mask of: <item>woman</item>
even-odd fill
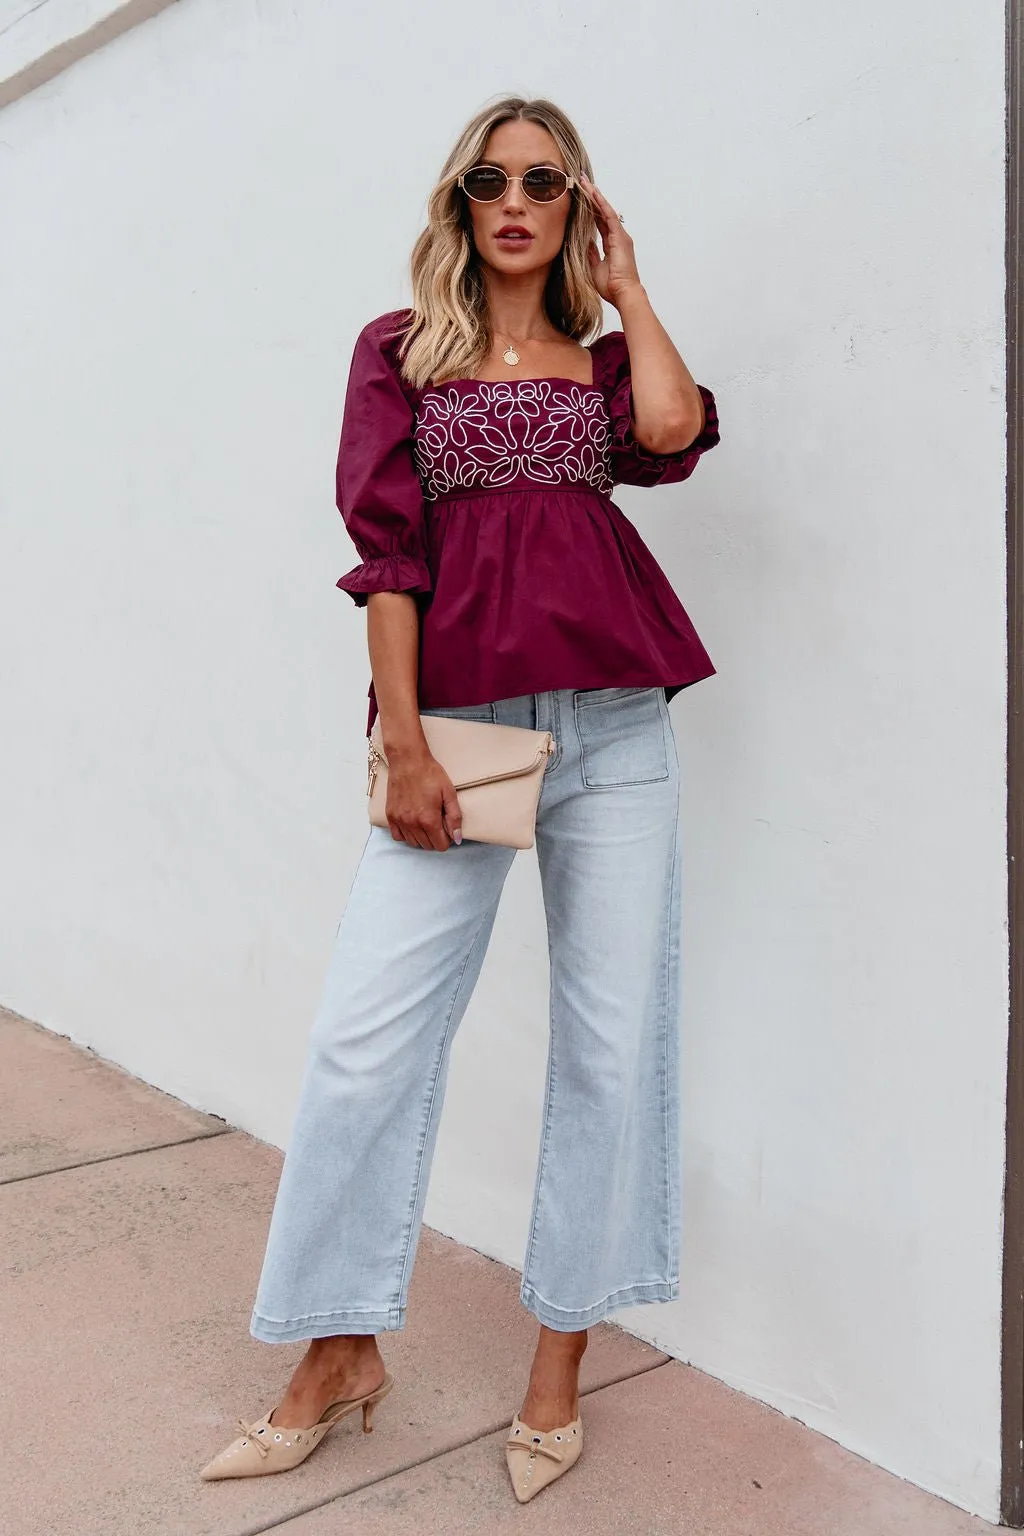
[[[205,1479],[281,1472],[305,1459],[339,1418],[362,1407],[365,1425],[390,1384],[375,1335],[402,1327],[451,1045],[483,960],[512,848],[462,840],[457,792],[424,741],[421,712],[552,731],[557,745],[545,775],[535,831],[551,948],[551,1030],[543,1132],[520,1298],[541,1324],[527,1394],[510,1427],[505,1455],[516,1496],[523,1502],[576,1462],[582,1447],[577,1375],[589,1328],[615,1308],[677,1297],[680,1224],[677,1085],[679,911],[678,764],[666,698],[715,670],[664,574],[609,494],[615,481],[645,486],[684,480],[719,438],[713,395],[697,384],[650,306],[622,220],[592,182],[590,161],[571,123],[551,102],[505,98],[469,123],[445,165],[412,259],[413,305],[367,324],[354,347],[338,463],[338,504],[363,562],[337,583],[368,611],[371,726],[379,711],[388,764],[387,827],[371,829],[334,947],[273,1215],[250,1331],[266,1342],[311,1340],[280,1402],[203,1470]],[[602,299],[619,310],[623,330],[599,337]]]

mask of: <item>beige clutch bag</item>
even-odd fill
[[[551,732],[426,714],[420,717],[430,751],[448,774],[458,793],[464,839],[525,849],[533,846],[537,811],[544,771],[556,745]],[[381,828],[388,825],[385,813],[388,771],[378,717],[369,737],[368,809],[370,823]]]

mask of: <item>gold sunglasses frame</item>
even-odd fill
[[[466,172],[459,175],[456,184],[471,200],[484,205],[498,202],[504,197],[512,183],[518,182],[523,196],[532,203],[541,206],[558,201],[578,184],[575,179],[559,167],[543,163],[529,167],[522,177],[509,176],[501,167],[487,164],[472,167]],[[523,185],[524,178],[531,170],[550,169],[566,177],[566,188],[554,198],[538,199],[531,197]],[[490,199],[478,198],[469,193],[464,184],[465,176],[479,168],[500,171],[506,176],[506,186],[498,197]]]

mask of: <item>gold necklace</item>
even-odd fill
[[[521,354],[516,348],[514,343],[510,341],[502,355],[507,365],[512,366],[516,366],[521,360]]]
[[[521,360],[521,353],[516,347],[514,342],[510,341],[502,355],[507,365],[514,366],[518,364]]]

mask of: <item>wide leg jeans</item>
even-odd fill
[[[540,1147],[520,1294],[524,1306],[551,1329],[585,1329],[624,1305],[674,1299],[679,1293],[680,1187],[678,1118],[680,865],[677,748],[662,688],[555,691],[431,713],[552,730],[557,746],[546,771],[538,814],[537,849],[550,943],[550,1034]],[[402,1328],[444,1093],[450,1046],[477,980],[514,850],[467,841],[442,853],[396,843],[386,829],[371,829],[341,921],[310,1038],[303,1084],[281,1176],[250,1328],[254,1337],[271,1342]]]

